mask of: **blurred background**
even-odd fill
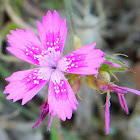
[[[37,34],[36,20],[42,21],[42,17],[45,16],[48,10],[52,11],[57,10],[61,18],[67,20],[68,31],[64,51],[64,55],[76,49],[73,42],[75,33],[80,38],[83,44],[90,44],[96,42],[97,44],[96,48],[100,48],[107,54],[123,53],[130,57],[126,58],[121,56],[117,59],[121,59],[128,67],[132,67],[136,73],[125,72],[115,73],[119,80],[117,84],[123,86],[140,90],[140,15],[140,0],[0,0],[0,140],[113,140],[140,140],[140,98],[132,93],[129,93],[125,96],[130,112],[128,116],[121,108],[116,94],[112,94],[111,98],[110,117],[110,131],[109,135],[105,135],[104,116],[105,95],[101,95],[88,87],[84,81],[78,95],[85,101],[78,100],[79,104],[77,110],[73,112],[73,116],[71,120],[67,120],[63,122],[56,117],[54,117],[51,129],[51,131],[47,131],[48,117],[44,120],[42,125],[37,127],[32,131],[32,127],[38,120],[40,113],[40,107],[46,99],[47,89],[47,85],[30,101],[26,105],[22,106],[20,101],[14,103],[10,100],[6,100],[6,95],[2,94],[5,86],[9,83],[5,81],[5,78],[9,76],[16,71],[32,68],[30,64],[20,60],[6,51],[6,47],[10,45],[7,42],[7,34],[10,34],[9,30],[15,30],[16,28],[25,29],[26,26]]]

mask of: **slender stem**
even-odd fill
[[[64,0],[64,1],[68,15],[69,15],[69,18],[71,23],[72,29],[74,33],[75,34],[76,34],[75,25],[74,26],[73,16],[72,18],[73,14],[73,12],[72,8],[73,10],[72,5],[70,0]]]

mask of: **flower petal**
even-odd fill
[[[41,108],[41,111],[40,116],[38,122],[31,128],[33,129],[37,126],[42,124],[42,121],[45,119],[49,112],[49,107],[47,102],[46,101],[43,105],[42,103],[40,110]]]
[[[98,49],[94,49],[94,48],[96,44],[95,43],[91,45],[86,45],[78,49],[67,55],[60,60],[59,59],[58,65],[58,69],[65,72],[77,74],[82,74],[87,75],[98,74],[98,69],[105,60],[104,55],[102,51]]]
[[[42,105],[41,106],[41,111],[40,116],[38,122],[31,128],[33,129],[37,126],[42,124],[42,121],[45,119],[49,112],[49,106],[47,102],[46,102]],[[50,130],[51,125],[53,117],[54,116],[50,113],[49,119],[49,123],[47,129],[48,130]]]
[[[109,127],[110,123],[110,97],[109,93],[107,93],[106,98],[105,111],[105,124],[106,132],[106,136],[109,132],[110,125]]]
[[[124,110],[126,113],[127,114],[129,114],[129,112],[126,101],[124,97],[124,95],[120,94],[118,94],[119,101],[121,106]]]
[[[123,89],[119,87],[121,86],[118,86],[114,84],[115,85],[113,85],[107,87],[117,93],[126,94],[128,92]]]
[[[140,96],[140,91],[132,89],[125,87],[118,86],[118,88],[122,89],[123,90],[131,92],[139,96]]]
[[[76,104],[78,104],[77,100],[74,93],[65,77],[64,76],[61,72],[56,70],[56,71],[52,73],[51,79],[49,85],[48,97],[49,111],[51,113],[54,115],[56,115],[57,114],[59,118],[60,118],[64,121],[65,121],[67,117],[69,120],[72,116],[72,109],[75,109],[76,111]],[[57,74],[57,78],[56,76]]]
[[[122,67],[121,66],[112,62],[104,61],[104,63],[106,63],[108,65],[118,68]]]
[[[59,59],[61,54],[62,53],[66,37],[67,32],[66,21],[67,20],[62,21],[62,20],[59,16],[57,12],[55,10],[53,14],[49,11],[48,11],[46,16],[43,17],[42,23],[41,23],[37,21],[38,31],[39,36],[41,41],[43,45],[47,50],[53,48],[54,48],[56,52],[59,52]]]
[[[26,29],[25,31],[24,31],[20,29],[16,29],[16,31],[10,31],[11,33],[11,35],[7,35],[8,41],[11,46],[12,47],[7,47],[7,50],[17,57],[18,58],[30,63],[34,64],[35,65],[39,65],[39,62],[37,58],[35,57],[38,55],[42,55],[43,52],[45,52],[45,49],[42,44],[39,40],[34,33],[27,28]]]
[[[47,82],[49,80],[51,71],[48,70],[48,74],[47,72],[44,78],[43,75],[45,73],[41,72],[44,71],[40,68],[35,68],[37,69],[32,69],[28,70],[20,71],[14,73],[9,77],[6,80],[10,82],[9,85],[6,86],[4,92],[4,94],[10,94],[7,97],[7,99],[13,99],[13,103],[14,102],[18,100],[23,99],[22,101],[22,105],[23,105],[33,98],[41,89]],[[46,67],[45,69],[47,69]]]
[[[53,114],[51,113],[50,113],[48,127],[47,125],[47,130],[50,131],[50,129],[52,122],[53,118]]]

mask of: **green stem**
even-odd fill
[[[71,0],[64,0],[65,6],[66,6],[66,10],[69,16],[69,17],[72,27],[74,34],[76,34],[76,32],[74,22],[72,17],[73,13],[73,9],[72,11],[73,8],[72,7]]]

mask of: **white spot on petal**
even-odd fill
[[[75,64],[71,64],[71,67],[75,66],[73,65]]]
[[[59,93],[60,90],[55,90],[56,93]]]

